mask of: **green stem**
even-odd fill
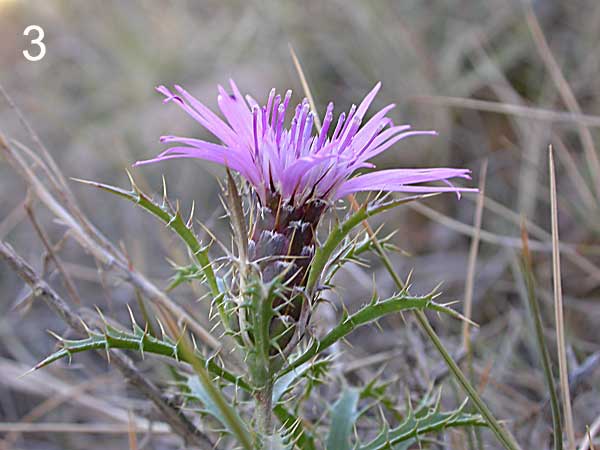
[[[251,326],[254,340],[253,346],[248,353],[248,361],[253,383],[255,387],[255,420],[259,432],[257,438],[257,446],[261,449],[272,434],[272,414],[273,370],[270,358],[271,342],[270,327],[274,314],[273,307],[275,282],[267,287],[259,280],[253,280],[248,287],[247,292],[251,299],[252,322]]]
[[[172,214],[153,202],[140,191],[136,192],[137,200],[137,204],[159,218],[183,240],[192,253],[194,258],[198,263],[206,279],[212,294],[216,298],[221,296],[216,277],[210,260],[208,254],[208,248],[202,246],[192,230],[185,223],[180,213]]]
[[[255,410],[257,426],[261,436],[259,438],[263,440],[272,434],[272,416],[273,410],[272,406],[273,381],[268,381],[266,385],[258,389],[255,396],[256,404],[256,412]]]

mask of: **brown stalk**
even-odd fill
[[[74,283],[68,273],[64,268],[60,258],[56,254],[53,246],[50,242],[48,237],[44,230],[38,221],[31,205],[32,201],[31,197],[28,193],[27,199],[24,205],[25,210],[37,234],[46,250],[48,258],[52,261],[62,276],[63,283],[71,298],[77,305],[81,305],[81,300]]]
[[[458,97],[438,96],[421,96],[413,98],[416,102],[429,103],[445,106],[489,112],[507,115],[546,122],[572,124],[576,126],[596,127],[600,127],[600,116],[589,115],[563,111],[557,111],[540,108],[497,102]]]
[[[480,236],[485,198],[485,186],[487,171],[487,159],[482,164],[480,174],[480,180],[479,191],[477,195],[477,200],[474,221],[474,233],[472,237],[468,260],[467,274],[465,283],[464,316],[471,321],[472,313],[472,307],[474,283]],[[467,350],[469,355],[471,352],[471,333],[469,321],[463,321],[462,328],[463,345]]]
[[[573,419],[569,386],[564,325],[563,301],[562,290],[560,260],[558,226],[558,219],[557,202],[556,185],[554,161],[552,148],[550,145],[549,153],[550,192],[551,198],[551,214],[552,244],[553,250],[552,255],[553,281],[555,309],[556,333],[560,381],[563,404],[563,412],[568,445],[569,450],[575,450],[576,446]]]

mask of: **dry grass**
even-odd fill
[[[570,448],[599,448],[600,384],[598,322],[600,318],[600,228],[598,146],[600,119],[600,58],[596,49],[600,36],[600,5],[594,0],[571,2],[535,2],[535,12],[504,0],[411,2],[343,0],[295,2],[166,2],[153,1],[51,2],[0,1],[0,83],[24,115],[0,98],[0,131],[27,167],[19,173],[4,159],[0,159],[0,240],[9,242],[77,312],[87,318],[95,305],[120,323],[128,322],[127,303],[142,317],[137,297],[178,326],[185,322],[209,347],[222,345],[211,339],[211,320],[203,286],[183,286],[165,295],[164,290],[172,273],[166,258],[184,264],[188,256],[164,227],[123,202],[69,180],[74,177],[128,185],[125,169],[134,161],[159,152],[159,134],[202,135],[193,122],[159,100],[154,85],[180,83],[213,106],[217,85],[232,75],[243,89],[261,100],[272,86],[303,92],[288,45],[296,51],[320,112],[329,100],[346,109],[380,79],[384,86],[376,106],[398,103],[394,120],[440,131],[440,138],[407,140],[377,162],[382,166],[468,166],[477,175],[483,161],[488,161],[485,195],[440,196],[390,214],[370,225],[399,231],[392,242],[407,252],[392,256],[400,274],[412,273],[413,292],[425,292],[443,281],[444,300],[467,300],[465,312],[481,326],[466,333],[461,323],[430,317],[445,345],[461,360],[470,344],[475,383],[495,414],[505,420],[524,450],[551,448],[551,414],[536,348],[511,267],[522,246],[519,229],[522,216],[532,237],[529,243],[544,323],[552,324],[557,262],[560,253],[563,297],[557,328],[544,330],[554,365],[561,366],[561,391],[571,394],[572,412],[565,410]],[[164,419],[143,395],[116,382],[119,373],[96,354],[75,355],[72,365],[58,364],[23,378],[17,377],[55,348],[47,329],[62,333],[66,328],[0,261],[0,447],[25,449],[180,448]],[[417,399],[433,380],[444,388],[443,403],[450,407],[462,401],[441,360],[409,318],[392,317],[376,328],[362,330],[340,349],[337,374],[355,385],[376,377],[390,381],[399,401],[408,388]],[[215,177],[223,173],[209,165],[196,162],[188,164],[169,163],[133,171],[141,187],[160,194],[164,173],[171,198],[178,198],[185,212],[195,200],[196,214],[223,242],[229,243],[227,223],[222,220]],[[372,268],[355,267],[339,274],[337,295],[330,300],[353,311],[371,295],[373,274],[381,295],[396,289],[374,257]],[[21,31],[32,22],[44,26],[49,53],[41,63],[28,63],[20,54],[27,41]],[[156,382],[165,378],[163,361],[132,355],[144,376]],[[429,448],[466,448],[467,438],[457,433],[444,436]],[[550,183],[546,150],[551,143],[556,153],[555,184]],[[313,319],[316,328],[327,326],[337,312],[323,311]],[[485,448],[498,448],[492,434],[482,432]],[[70,195],[79,206],[79,212],[64,206]],[[87,229],[77,214],[85,215],[97,231]],[[319,419],[323,405],[317,403],[311,420]],[[336,392],[323,390],[322,398],[335,398]]]

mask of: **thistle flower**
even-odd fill
[[[161,142],[174,145],[155,158],[135,163],[141,165],[179,158],[199,158],[219,164],[238,172],[252,187],[256,195],[258,211],[248,246],[248,256],[260,269],[262,280],[268,282],[280,276],[292,293],[273,307],[286,306],[278,309],[279,317],[273,323],[273,335],[282,333],[279,324],[300,318],[302,295],[297,292],[305,285],[307,272],[315,250],[315,230],[324,212],[333,202],[353,193],[363,191],[391,191],[415,193],[454,192],[473,190],[454,186],[448,181],[453,178],[470,178],[469,170],[448,168],[379,170],[360,174],[356,172],[376,168],[369,160],[389,149],[400,140],[415,135],[436,135],[436,131],[413,131],[409,125],[394,125],[387,113],[396,105],[390,104],[379,111],[363,124],[366,112],[381,87],[380,82],[367,94],[358,107],[354,105],[334,121],[332,102],[327,107],[321,129],[314,133],[315,117],[306,98],[296,106],[290,125],[286,128],[286,115],[291,99],[291,90],[282,97],[272,89],[264,106],[249,96],[243,97],[235,83],[231,81],[231,94],[219,85],[218,104],[225,121],[181,87],[175,86],[176,94],[163,85],[156,89],[165,96],[164,102],[174,102],[218,139],[220,143],[176,136],[162,136]],[[443,186],[427,186],[420,183],[443,181]]]
[[[284,204],[299,207],[313,200],[334,201],[359,191],[391,191],[417,193],[440,192],[460,192],[466,189],[453,186],[447,181],[452,178],[469,178],[469,171],[465,169],[440,168],[426,169],[390,169],[354,176],[358,170],[376,168],[369,160],[390,148],[400,140],[414,135],[436,135],[436,131],[413,131],[409,125],[396,125],[385,115],[396,105],[390,104],[379,111],[362,126],[366,112],[380,88],[381,83],[377,83],[358,106],[353,105],[347,113],[342,112],[335,123],[333,113],[333,103],[328,104],[321,130],[313,135],[315,118],[306,98],[296,106],[290,127],[286,128],[285,118],[291,98],[291,91],[287,91],[283,98],[271,89],[266,105],[262,106],[250,96],[243,97],[235,83],[231,80],[232,95],[219,85],[218,105],[226,121],[218,116],[180,86],[175,86],[176,94],[163,85],[156,89],[165,96],[165,102],[173,101],[217,138],[220,144],[178,136],[162,136],[161,142],[175,145],[150,160],[138,161],[135,166],[178,158],[198,158],[226,166],[238,172],[252,185],[263,205],[269,204],[269,198],[275,196]],[[423,186],[418,183],[445,181],[447,186]]]

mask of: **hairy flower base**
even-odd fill
[[[299,207],[283,204],[280,197],[276,195],[272,195],[265,206],[259,206],[258,218],[254,227],[250,243],[250,259],[257,261],[261,267],[263,280],[267,283],[285,271],[285,281],[291,283],[292,286],[301,284],[304,279],[308,265],[314,254],[315,239],[315,231],[326,206],[325,202],[318,200],[308,202]]]
[[[281,334],[285,328],[289,328],[289,332],[283,334],[278,343],[279,348],[285,348],[291,337],[293,326],[300,318],[304,296],[303,289],[305,285],[309,266],[315,251],[315,235],[317,226],[327,206],[325,202],[318,200],[309,201],[298,207],[283,203],[281,197],[277,194],[268,196],[266,202],[257,206],[257,218],[252,231],[249,243],[249,259],[259,267],[263,282],[268,283],[276,279],[281,282],[287,295],[276,300],[272,307],[278,312],[271,325],[271,333],[273,337]]]

